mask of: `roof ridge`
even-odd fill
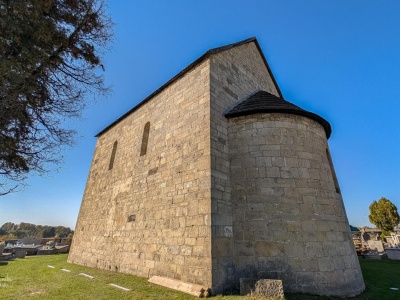
[[[257,41],[256,37],[251,37],[241,41],[218,47],[210,49],[205,53],[210,52],[210,54],[216,54],[235,47],[239,46],[255,41]]]

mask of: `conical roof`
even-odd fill
[[[265,113],[282,113],[293,114],[303,116],[311,119],[316,121],[322,125],[325,130],[327,138],[329,138],[331,134],[331,127],[328,121],[316,114],[305,110],[299,107],[292,103],[265,91],[259,91],[240,102],[225,113],[225,117],[229,118],[248,115],[252,114]]]

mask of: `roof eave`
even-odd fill
[[[98,137],[112,127],[118,123],[125,118],[134,111],[136,110],[158,94],[160,93],[166,88],[174,82],[185,75],[188,72],[204,61],[212,54],[210,49],[209,50],[189,65],[160,87],[131,109],[95,135],[95,137]]]
[[[263,60],[266,67],[281,98],[283,98],[282,94],[279,87],[269,66],[266,59],[256,38],[257,37],[252,37],[235,43],[211,49],[206,52],[201,56],[177,74],[139,103],[120,117],[106,127],[95,135],[95,137],[98,137],[115,125],[124,119],[130,114],[137,109],[142,106],[174,82],[185,75],[188,72],[207,59],[213,54],[217,54],[235,47],[240,46],[252,42],[254,42]]]
[[[250,110],[230,113],[229,112],[225,114],[225,117],[229,119],[231,118],[250,115],[254,114],[269,113],[281,113],[292,114],[301,116],[306,117],[313,120],[317,122],[323,127],[326,134],[327,140],[331,136],[331,132],[332,132],[330,123],[323,118],[318,115],[311,112],[306,111],[302,110],[280,109],[254,109]]]

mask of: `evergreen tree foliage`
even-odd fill
[[[397,207],[389,200],[383,197],[378,201],[374,201],[369,207],[370,212],[369,219],[370,222],[383,231],[384,236],[388,235],[399,223],[399,215],[397,211]]]
[[[48,227],[43,230],[42,237],[45,238],[55,237],[55,227]]]
[[[62,126],[62,122],[67,118],[79,116],[85,104],[86,92],[105,93],[108,89],[104,86],[103,77],[99,70],[103,67],[101,57],[112,36],[112,22],[106,13],[103,0],[0,0],[0,195],[9,193],[31,173],[42,174],[61,160],[60,151],[63,147],[72,145],[74,140],[74,131]]]

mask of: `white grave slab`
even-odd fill
[[[369,240],[368,243],[370,249],[373,250],[377,250],[379,252],[383,252],[384,250],[383,245],[381,241],[377,241]]]

